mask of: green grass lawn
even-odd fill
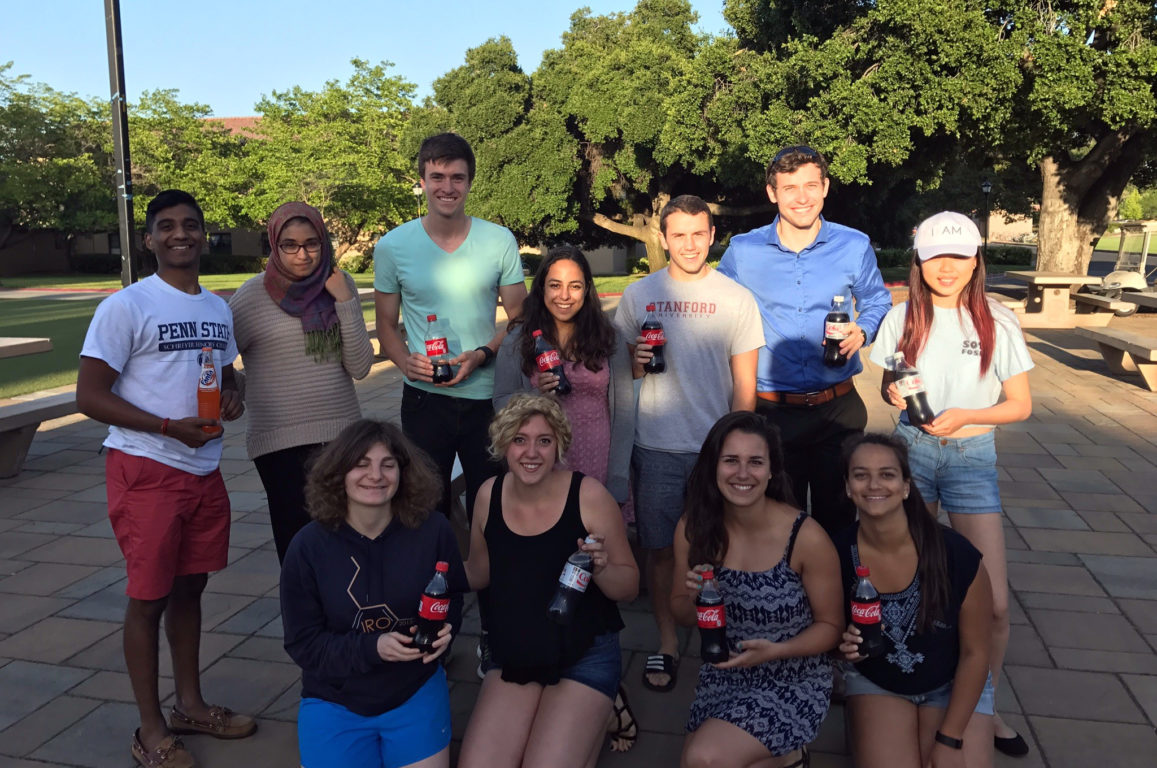
[[[1095,250],[1100,251],[1108,251],[1114,253],[1118,252],[1120,241],[1120,233],[1114,233],[1105,235],[1099,239],[1095,246]],[[1141,249],[1143,240],[1143,235],[1130,235],[1126,237],[1126,252],[1138,253]],[[1150,248],[1150,254],[1157,254],[1157,237],[1151,239]]]

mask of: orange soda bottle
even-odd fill
[[[197,392],[198,418],[220,420],[220,388],[215,367],[213,363],[211,347],[202,347],[201,354],[202,369],[198,378]],[[223,429],[218,425],[201,427],[203,431],[209,434],[218,434]]]

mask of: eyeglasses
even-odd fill
[[[314,255],[319,253],[322,248],[322,242],[318,240],[309,240],[304,243],[299,243],[292,241],[286,241],[278,243],[279,250],[288,255],[297,255],[303,247],[308,254]]]
[[[810,158],[820,158],[821,154],[809,146],[803,145],[796,145],[783,148],[775,155],[772,161],[773,165],[779,162],[788,155],[795,154],[800,154]]]

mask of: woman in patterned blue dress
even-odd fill
[[[785,473],[778,430],[755,413],[735,412],[721,418],[708,434],[689,480],[684,515],[675,533],[676,575],[671,607],[677,620],[686,625],[696,624],[695,596],[702,583],[702,572],[713,567],[724,602],[730,659],[720,664],[702,664],[681,761],[683,768],[712,765],[778,767],[807,765],[806,745],[814,739],[829,707],[833,673],[826,653],[837,645],[843,624],[839,563],[833,544],[820,526],[791,504],[790,482]]]

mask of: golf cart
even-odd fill
[[[1117,259],[1112,271],[1104,277],[1101,286],[1091,285],[1086,287],[1087,291],[1113,300],[1120,299],[1125,291],[1143,292],[1150,288],[1149,282],[1157,272],[1157,267],[1147,271],[1147,261],[1151,239],[1157,231],[1157,221],[1126,221],[1119,224],[1120,240]],[[1126,243],[1129,237],[1134,235],[1141,235],[1142,243],[1138,252],[1126,251]],[[1137,311],[1139,304],[1131,303],[1131,309],[1117,311],[1116,315],[1122,317],[1130,315]]]

